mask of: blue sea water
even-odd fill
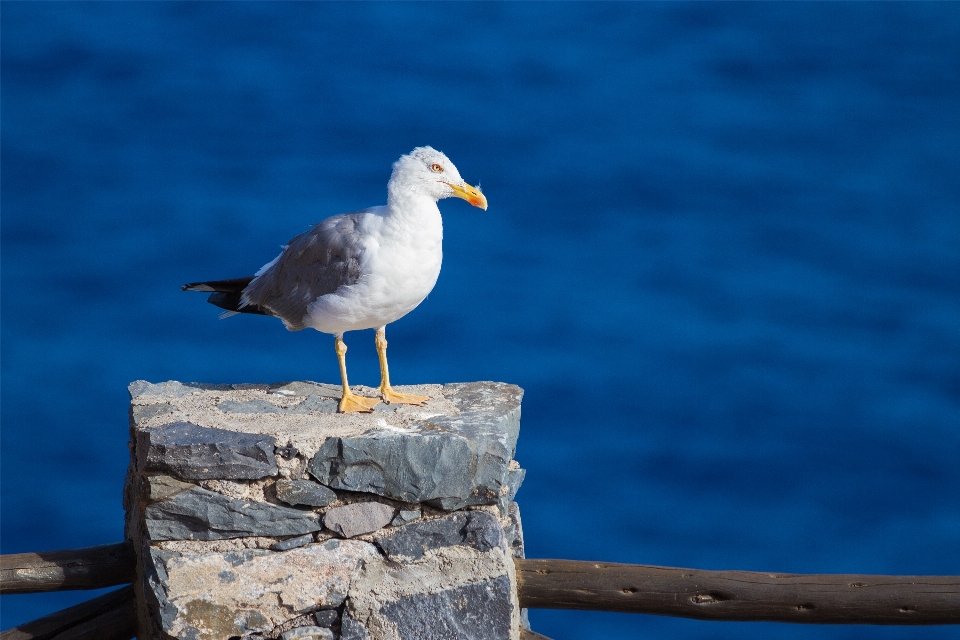
[[[952,3],[754,4],[724,3],[554,4],[4,3],[0,25],[2,152],[2,552],[9,553],[111,543],[122,538],[121,488],[127,462],[127,382],[137,379],[220,382],[339,379],[330,337],[313,332],[288,333],[272,318],[240,317],[222,321],[200,295],[179,292],[181,282],[248,275],[275,255],[280,244],[327,215],[382,203],[392,161],[416,145],[429,144],[447,152],[468,182],[480,182],[491,203],[487,213],[445,200],[445,263],[438,285],[421,307],[388,329],[395,383],[501,379],[526,388],[518,458],[529,473],[520,495],[529,556],[768,571],[960,574],[960,5]],[[957,628],[824,627],[708,622],[608,613],[532,611],[533,628],[555,640],[617,638],[957,638]],[[90,597],[90,592],[3,597],[1,627],[8,627]],[[347,334],[351,382],[376,384],[378,374],[372,332]]]

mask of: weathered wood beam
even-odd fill
[[[135,572],[135,557],[132,547],[127,541],[123,543],[71,550],[0,555],[0,594],[10,594],[100,588],[133,582]]]
[[[960,624],[960,576],[913,576],[784,574],[737,571],[708,571],[667,567],[561,560],[517,560],[516,564],[521,607],[596,610],[654,614],[711,620],[774,621],[800,623],[913,625]]]
[[[136,618],[133,586],[128,586],[104,595],[8,630],[0,632],[0,640],[129,640],[136,635]]]

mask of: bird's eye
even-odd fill
[[[439,164],[436,163],[432,164],[430,168],[433,172],[438,173],[443,172],[443,167]]]

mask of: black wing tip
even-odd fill
[[[216,290],[205,283],[200,282],[198,283],[191,283],[185,284],[180,287],[181,291],[201,291],[212,292]]]
[[[245,304],[243,300],[241,292],[226,292],[218,291],[211,294],[208,298],[207,302],[223,309],[229,312],[254,314],[263,315],[272,315],[269,311],[256,305],[249,304]]]
[[[199,282],[185,284],[180,287],[182,291],[194,291],[207,292],[211,294],[208,298],[208,302],[229,312],[268,315],[273,315],[268,309],[244,302],[242,295],[243,289],[256,277],[246,277],[226,280]]]
[[[181,286],[181,290],[186,291],[219,292],[241,292],[255,279],[255,275],[247,277],[221,280],[197,282],[185,284]]]

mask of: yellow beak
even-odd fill
[[[487,210],[487,200],[479,188],[474,187],[466,183],[459,185],[447,183],[451,188],[456,196],[465,200],[474,206]]]

